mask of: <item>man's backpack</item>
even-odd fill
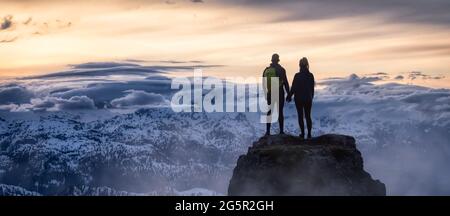
[[[271,89],[271,78],[274,77],[279,77],[275,68],[273,67],[267,67],[264,71],[263,76],[267,78],[267,89],[270,93]],[[280,78],[279,80],[279,86],[282,86],[283,84],[283,82]]]

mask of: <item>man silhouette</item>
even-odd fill
[[[284,134],[284,116],[283,111],[285,99],[285,90],[287,94],[289,91],[289,84],[287,80],[286,73],[285,69],[279,64],[280,59],[278,54],[273,54],[271,60],[270,66],[265,69],[262,76],[267,78],[267,83],[271,82],[270,77],[279,77],[279,86],[273,86],[268,84],[269,88],[267,90],[265,87],[266,93],[266,97],[268,104],[271,108],[275,107],[277,104],[272,105],[271,88],[279,88],[278,107],[278,119],[280,130],[280,134]],[[270,133],[271,124],[270,121],[267,124],[266,136],[271,134]],[[270,110],[267,115],[271,115],[272,110]],[[275,104],[278,100],[274,100]]]

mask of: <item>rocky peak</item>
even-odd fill
[[[228,195],[351,195],[369,195],[382,196],[386,195],[386,189],[384,184],[378,180],[374,180],[363,168],[363,158],[356,146],[354,137],[340,135],[328,134],[308,140],[303,140],[297,137],[286,135],[265,136],[253,143],[246,155],[241,155],[238,160],[231,179],[228,190]]]

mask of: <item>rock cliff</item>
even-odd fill
[[[386,189],[384,184],[378,180],[374,180],[363,168],[363,158],[356,146],[354,137],[340,135],[328,134],[308,140],[302,140],[296,137],[287,135],[279,135],[262,137],[250,147],[247,154],[240,156],[229,184],[228,195],[319,195],[370,196],[386,196]]]

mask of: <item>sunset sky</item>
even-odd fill
[[[415,80],[414,84],[450,88],[450,0],[396,0],[362,1],[348,0],[335,1],[291,0],[278,1],[260,0],[103,0],[96,1],[82,0],[78,1],[58,0],[1,0],[0,8],[0,77],[18,77],[59,71],[71,64],[89,62],[139,60],[150,65],[152,61],[198,61],[224,66],[210,69],[204,72],[218,77],[237,76],[258,76],[269,62],[271,54],[275,52],[280,53],[282,65],[287,69],[289,80],[297,70],[298,59],[304,56],[310,58],[311,68],[317,78],[344,76],[354,73],[368,75],[381,72],[386,73],[393,79],[400,75],[406,78],[398,82],[412,82],[407,79],[412,71],[422,72],[423,79]]]

